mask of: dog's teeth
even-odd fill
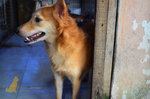
[[[28,40],[29,40],[27,36],[25,39]]]
[[[29,40],[28,36],[26,39]]]

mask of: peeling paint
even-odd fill
[[[143,71],[142,71],[144,75],[149,76],[150,76],[150,69],[146,70],[147,69],[143,69]]]
[[[138,28],[138,23],[136,22],[136,18],[133,22],[133,27],[132,27],[134,31]]]
[[[122,99],[126,99],[127,90],[123,90]]]
[[[146,84],[150,84],[150,80],[148,80],[147,79]]]
[[[141,98],[146,96],[147,95],[148,95],[150,90],[148,86],[143,83],[143,85],[139,86],[135,86],[131,85],[123,89],[125,90],[124,93],[125,93],[124,96],[126,95],[126,99],[141,99]],[[122,94],[120,98],[121,99],[122,99],[123,95],[123,91]],[[150,99],[149,97],[148,99]],[[125,92],[126,91],[128,92]],[[119,98],[118,97],[118,99],[119,99]]]
[[[6,92],[11,92],[9,93],[15,92],[16,94],[17,83],[19,80],[17,76],[16,75],[13,81],[9,87],[10,88],[6,88]]]
[[[147,62],[150,57],[148,51],[149,53],[150,47],[150,42],[149,44],[150,36],[150,22],[148,23],[145,19],[142,23],[142,26],[144,29],[145,36],[144,34],[143,39],[142,41],[138,47],[138,49],[144,49],[146,54],[144,60],[143,58],[143,62],[141,59],[141,63],[143,63]]]
[[[146,55],[144,59],[145,60],[141,59],[140,63],[143,63],[147,62],[150,57],[149,55]]]
[[[150,99],[150,91],[147,93],[148,94],[141,98],[142,99]]]

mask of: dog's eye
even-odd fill
[[[36,21],[37,23],[43,20],[39,19],[41,18],[36,17],[35,19],[35,23]]]

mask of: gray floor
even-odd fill
[[[24,44],[23,39],[15,35],[6,43],[6,45],[2,48],[0,50],[0,99],[55,99],[55,93],[54,80],[52,72],[50,67],[50,63],[43,42],[36,43],[32,45],[30,45]],[[90,81],[82,82],[82,84],[80,90],[78,99],[90,99]],[[64,90],[63,99],[71,99],[72,94],[72,90],[71,83],[67,80],[65,80],[64,85]],[[16,93],[14,92],[11,93],[6,91],[6,88],[9,88],[13,81],[15,77],[18,77],[19,81],[17,83]]]

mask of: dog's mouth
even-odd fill
[[[24,42],[27,43],[29,43],[35,41],[40,38],[44,36],[46,33],[44,32],[39,32],[41,33],[36,33],[28,37],[26,37]]]

